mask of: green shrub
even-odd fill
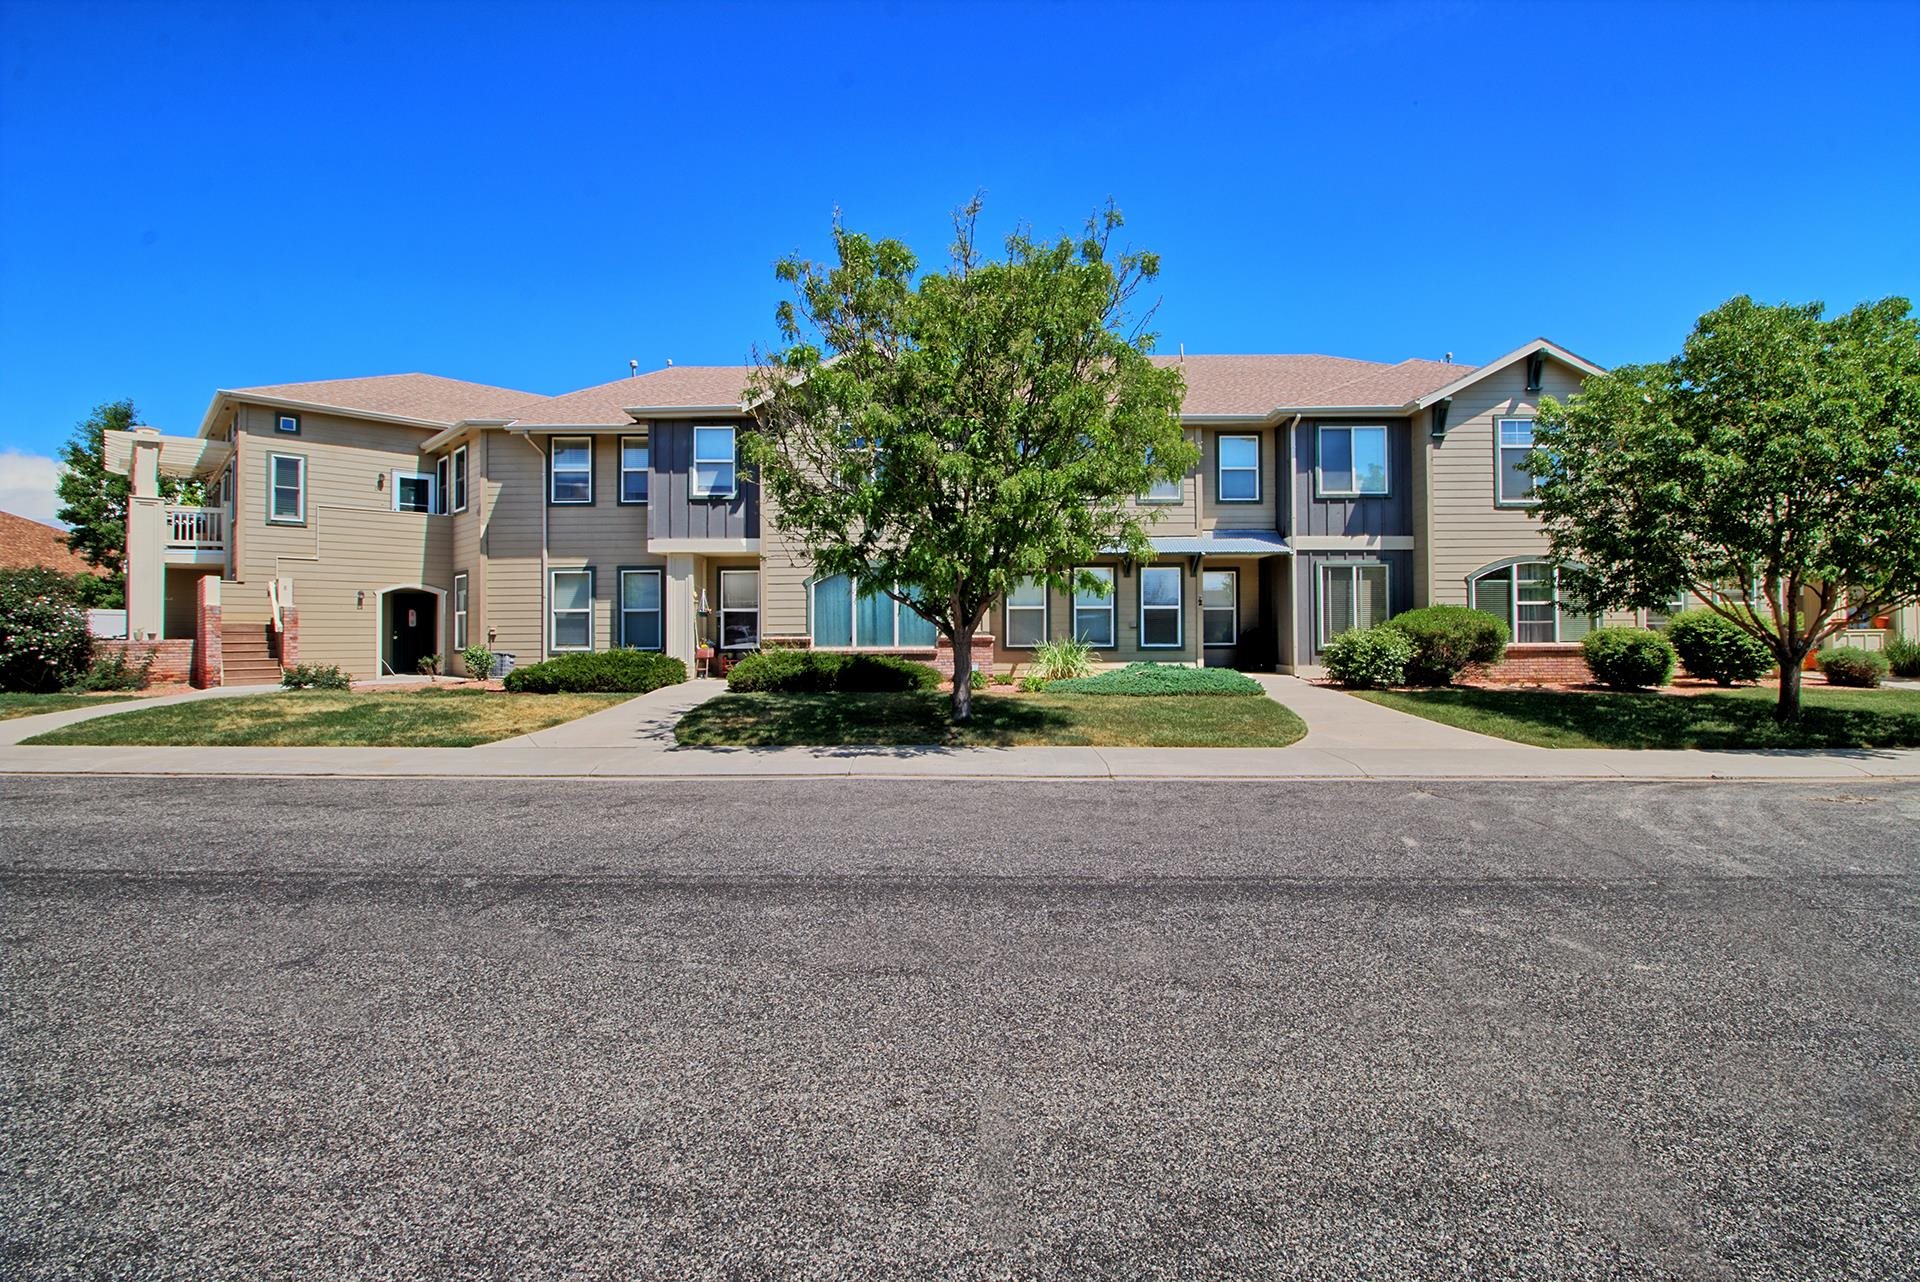
[[[1046,689],[1049,684],[1048,680],[1044,677],[1034,673],[1029,673],[1019,678],[1016,686],[1021,692],[1030,693],[1037,693]]]
[[[1582,641],[1584,657],[1596,681],[1613,689],[1641,689],[1661,686],[1670,682],[1676,660],[1675,650],[1667,638],[1655,631],[1634,627],[1605,627],[1590,632]]]
[[[687,667],[681,660],[658,653],[626,649],[565,654],[514,671],[505,676],[505,689],[519,693],[579,693],[586,692],[641,693],[687,681]]]
[[[1847,647],[1821,649],[1817,658],[1820,669],[1830,685],[1877,688],[1890,672],[1890,662],[1884,653]]]
[[[351,688],[351,678],[336,665],[298,664],[283,669],[281,679],[283,689],[347,690]]]
[[[934,667],[895,656],[792,649],[763,650],[740,661],[730,670],[727,680],[730,692],[826,693],[930,691],[939,687],[944,679]]]
[[[1405,633],[1384,626],[1367,629],[1353,629],[1336,636],[1322,651],[1322,660],[1330,675],[1346,686],[1357,688],[1385,688],[1404,684],[1407,665],[1414,655],[1413,643]]]
[[[1043,687],[1050,693],[1090,695],[1148,695],[1260,696],[1264,690],[1257,681],[1232,669],[1218,668],[1199,668],[1147,662],[1135,663],[1087,677],[1045,682]]]
[[[1920,640],[1894,639],[1888,643],[1886,651],[1892,675],[1905,679],[1920,679]]]
[[[1502,660],[1510,635],[1506,621],[1493,614],[1460,606],[1440,605],[1414,609],[1388,619],[1382,626],[1403,633],[1412,644],[1413,653],[1406,666],[1405,678],[1410,684],[1447,686],[1470,664],[1494,664]]]
[[[1034,649],[1030,666],[1033,674],[1050,681],[1086,677],[1093,674],[1093,651],[1091,646],[1074,639],[1045,641]]]
[[[36,693],[55,692],[87,674],[92,645],[86,616],[68,576],[44,568],[36,567],[0,572],[0,691]]]
[[[444,663],[444,656],[438,653],[421,656],[417,661],[416,668],[419,673],[433,678],[439,676]]]
[[[480,680],[486,679],[491,675],[494,657],[489,647],[478,643],[468,646],[460,651],[461,662],[468,676],[473,679]]]
[[[979,691],[987,688],[991,683],[991,675],[979,669],[971,669],[969,679],[969,689],[975,691]]]
[[[1711,680],[1722,686],[1730,686],[1738,682],[1756,682],[1775,668],[1777,662],[1766,645],[1730,620],[1706,608],[1683,610],[1668,622],[1665,633],[1687,672],[1700,679]]]
[[[96,658],[88,670],[67,685],[67,691],[78,693],[116,691],[134,691],[146,688],[155,655],[150,651],[141,656],[139,662],[129,663],[125,650],[116,650]]]

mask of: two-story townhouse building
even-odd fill
[[[129,626],[135,638],[194,647],[202,683],[270,676],[278,662],[334,663],[358,675],[413,672],[420,658],[481,642],[523,664],[559,653],[630,645],[687,658],[775,645],[876,649],[943,659],[930,624],[859,582],[817,576],[739,458],[739,439],[754,427],[745,399],[750,367],[672,367],[553,397],[418,374],[220,390],[195,437],[113,433],[109,461],[135,479],[129,526]],[[1100,557],[1089,567],[1111,587],[1105,594],[1069,594],[1024,584],[993,609],[977,659],[1015,665],[1041,640],[1078,635],[1110,662],[1142,660],[1310,671],[1330,638],[1423,603],[1471,604],[1508,618],[1518,646],[1551,659],[1593,625],[1561,602],[1522,466],[1541,395],[1571,396],[1598,367],[1541,338],[1477,368],[1426,359],[1391,364],[1316,355],[1177,356],[1188,388],[1181,416],[1201,455],[1188,477],[1133,500],[1150,519],[1154,560]],[[163,473],[201,477],[211,497],[200,509],[161,505],[154,478]]]

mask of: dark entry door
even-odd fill
[[[437,599],[434,594],[422,591],[397,591],[388,594],[387,660],[391,673],[410,676],[417,672],[420,659],[437,652]]]

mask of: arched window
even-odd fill
[[[1581,640],[1597,623],[1591,616],[1571,612],[1562,601],[1558,573],[1551,563],[1533,560],[1513,560],[1489,566],[1469,577],[1469,602],[1473,609],[1486,611],[1508,620],[1514,643],[1571,642]]]
[[[843,574],[813,581],[811,588],[810,633],[814,648],[934,648],[937,634],[935,627],[910,606],[905,606],[883,591],[860,592],[858,582]]]

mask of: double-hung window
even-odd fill
[[[648,499],[649,440],[644,437],[622,437],[620,444],[620,483],[619,502],[623,504],[646,504]]]
[[[625,647],[644,650],[661,650],[664,643],[662,606],[663,600],[663,572],[656,568],[620,570],[620,644]]]
[[[1140,496],[1141,501],[1152,503],[1179,504],[1183,501],[1183,482],[1180,478],[1152,482]],[[1150,452],[1146,458],[1149,465],[1154,461]]]
[[[1183,572],[1179,567],[1145,566],[1139,570],[1140,585],[1139,648],[1180,648],[1183,643]]]
[[[439,504],[432,510],[444,514],[450,494],[450,476],[451,468],[450,459],[445,455],[436,460],[434,472],[436,497]]]
[[[592,442],[590,437],[554,437],[550,444],[550,501],[555,504],[589,504],[593,503],[592,482]]]
[[[1389,479],[1386,428],[1381,426],[1323,426],[1317,430],[1317,493],[1322,496],[1383,496],[1389,492]]]
[[[1201,590],[1203,645],[1217,647],[1230,647],[1238,644],[1238,570],[1203,570]]]
[[[719,621],[721,648],[731,650],[758,648],[759,641],[759,571],[751,569],[724,569],[719,572]]]
[[[1025,578],[1016,583],[1006,596],[1004,645],[1010,648],[1033,648],[1045,641],[1047,636],[1047,594],[1044,582],[1037,578]]]
[[[1104,584],[1104,590],[1090,592],[1076,583],[1073,600],[1073,622],[1075,639],[1094,648],[1112,648],[1116,645],[1114,571],[1107,567],[1078,569],[1075,577],[1090,576]]]
[[[1257,502],[1261,498],[1259,437],[1255,435],[1220,435],[1216,442],[1216,488],[1219,502]]]
[[[1531,504],[1537,501],[1535,494],[1536,477],[1525,467],[1524,458],[1533,449],[1535,420],[1528,418],[1502,418],[1497,421],[1498,451],[1497,476],[1497,501],[1503,504]]]
[[[468,505],[468,469],[469,451],[467,446],[463,445],[455,449],[452,455],[450,484],[451,511],[457,513],[465,511]]]
[[[454,575],[452,590],[452,644],[455,651],[464,650],[468,644],[469,622],[469,579],[466,573]],[[487,674],[469,674],[483,676]]]
[[[552,570],[550,576],[550,648],[555,651],[579,651],[592,649],[592,612],[594,573],[591,567],[582,569]]]
[[[272,523],[301,524],[305,521],[306,473],[306,462],[303,456],[274,454],[269,456],[268,521]]]
[[[404,471],[396,469],[391,473],[391,485],[393,510],[397,512],[430,513],[435,511],[436,481],[434,475],[427,473]]]
[[[1379,563],[1356,562],[1352,563],[1323,563],[1319,568],[1320,622],[1320,640],[1322,645],[1349,630],[1371,628],[1389,617],[1389,566]]]
[[[810,587],[810,634],[814,648],[876,647],[933,649],[938,631],[916,609],[883,591],[866,589],[857,581],[843,574],[816,580]]]
[[[1515,643],[1573,642],[1581,639],[1595,626],[1593,617],[1570,610],[1560,594],[1557,573],[1551,563],[1534,561],[1505,564],[1480,573],[1470,580],[1470,606],[1506,619]]]
[[[736,448],[735,429],[730,426],[695,426],[693,430],[693,448],[691,493],[693,497],[732,497],[736,492]]]

